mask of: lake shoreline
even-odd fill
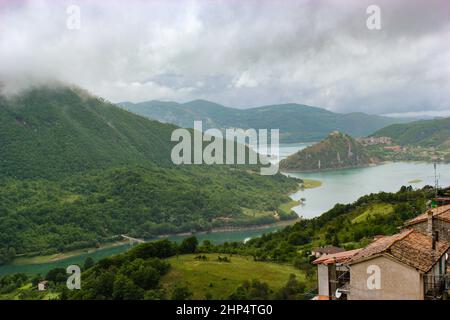
[[[396,163],[401,163],[424,164],[431,164],[435,163],[431,161],[417,160],[406,160],[396,161],[390,160],[386,160],[384,161],[380,161],[376,163],[366,164],[368,165],[355,166],[351,166],[336,168],[329,168],[317,170],[302,170],[288,169],[284,169],[280,168],[280,173],[286,173],[284,174],[295,173],[315,173],[335,171],[354,169],[368,168],[372,167],[376,167],[387,164]],[[440,161],[439,164],[448,164],[450,163]]]
[[[299,221],[301,219],[298,217],[294,217],[296,218],[276,222],[268,224],[264,224],[245,227],[222,227],[214,228],[209,231],[189,232],[185,232],[169,234],[159,235],[154,239],[161,239],[169,237],[184,236],[190,236],[210,234],[215,233],[226,232],[243,231],[247,231],[260,230],[272,227],[281,227],[289,225]]]
[[[386,161],[376,166],[355,169],[339,170],[309,173],[286,173],[286,175],[296,177],[302,179],[316,179],[322,181],[323,185],[319,188],[315,189],[306,189],[291,196],[295,200],[303,198],[307,199],[302,207],[293,208],[297,213],[305,218],[314,218],[333,208],[337,203],[344,204],[352,203],[362,196],[373,193],[386,192],[397,192],[403,186],[411,186],[415,188],[421,188],[427,185],[434,185],[434,171],[433,164],[421,161],[398,162],[396,161]],[[439,182],[441,186],[445,186],[450,185],[449,165],[440,163],[437,167],[437,172],[440,176]]]
[[[374,163],[365,165],[357,166],[350,166],[335,168],[330,168],[310,170],[306,170],[286,169],[280,169],[280,172],[283,173],[289,174],[290,173],[316,173],[334,171],[364,168],[373,167],[381,165],[388,162],[380,162],[378,163]]]
[[[128,244],[128,240],[124,240],[110,243],[106,243],[97,248],[92,247],[88,248],[50,255],[27,257],[20,257],[13,260],[13,261],[4,265],[7,266],[37,265],[56,262],[92,253],[106,249],[108,249]],[[264,224],[245,227],[221,227],[215,228],[209,231],[201,231],[193,233],[191,232],[184,232],[159,235],[145,241],[146,242],[165,239],[171,237],[182,237],[211,234],[225,232],[251,231],[269,229],[267,228],[279,227],[281,228],[295,223],[299,221],[300,217],[295,217],[292,219],[284,220],[268,224]]]
[[[87,254],[94,253],[101,250],[108,249],[124,245],[125,245],[129,242],[125,240],[113,242],[107,242],[102,244],[98,247],[91,247],[60,253],[50,255],[24,256],[19,257],[10,262],[4,265],[18,266],[23,265],[36,265],[48,263],[56,262],[75,257],[81,256]]]

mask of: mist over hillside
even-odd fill
[[[118,104],[123,108],[137,114],[167,123],[189,128],[193,126],[194,121],[199,120],[203,121],[204,128],[217,128],[221,129],[230,128],[280,129],[280,142],[285,143],[319,141],[325,138],[330,132],[338,130],[354,137],[366,136],[390,124],[407,122],[409,119],[387,117],[356,112],[347,114],[335,113],[321,108],[298,104],[289,104],[273,105],[247,109],[241,109],[231,108],[205,100],[195,100],[187,103],[152,101],[138,103],[124,102]]]

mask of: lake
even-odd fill
[[[38,274],[44,275],[50,270],[57,267],[67,268],[67,266],[74,264],[79,265],[83,265],[86,258],[90,257],[95,261],[105,258],[112,255],[121,253],[132,247],[128,244],[99,249],[94,251],[91,249],[86,249],[86,253],[52,262],[35,264],[12,264],[0,266],[0,276],[15,273]],[[210,240],[213,244],[221,244],[225,242],[239,242],[244,241],[253,237],[258,237],[265,233],[273,232],[285,226],[279,225],[274,225],[265,228],[249,230],[239,230],[218,232],[210,233],[211,234],[204,233],[196,235],[200,243],[201,242],[206,239]],[[171,241],[180,242],[188,236],[181,236],[173,235],[165,238]]]
[[[340,170],[311,173],[284,173],[290,176],[319,180],[322,182],[322,186],[314,189],[308,189],[294,193],[291,197],[296,200],[306,198],[305,204],[294,208],[298,215],[307,218],[315,217],[330,209],[337,203],[349,203],[353,202],[363,195],[381,191],[391,192],[398,191],[402,185],[411,185],[416,188],[422,187],[427,184],[434,185],[434,171],[433,164],[425,163],[413,163],[401,162],[399,163],[388,163],[373,167]],[[71,264],[83,264],[86,257],[90,256],[96,261],[105,257],[122,252],[128,249],[130,245],[119,246],[101,249],[62,260],[43,264],[13,265],[0,266],[0,275],[21,272],[30,274],[45,273],[49,270],[56,267],[66,267]],[[280,229],[283,226],[273,226],[262,229],[228,231],[197,235],[199,241],[207,239],[216,244],[235,241],[241,241]],[[438,164],[439,183],[442,187],[450,185],[450,164]],[[288,145],[280,145],[280,158],[283,159],[289,155],[308,146],[310,144],[290,144]],[[170,236],[169,240],[180,242],[185,236]]]
[[[432,163],[421,163],[399,162],[397,163],[388,163],[372,167],[319,172],[315,173],[285,173],[286,175],[301,178],[320,180],[323,184],[320,187],[297,192],[291,196],[294,200],[298,200],[302,198],[306,199],[305,204],[297,207],[293,208],[300,216],[307,218],[315,217],[330,209],[337,203],[349,203],[353,202],[363,195],[382,191],[391,192],[398,191],[402,185],[410,185],[416,188],[420,188],[426,185],[434,185],[434,168]],[[439,177],[439,186],[450,186],[450,164],[437,164],[437,170]]]

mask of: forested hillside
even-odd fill
[[[304,270],[311,269],[309,254],[312,248],[317,246],[332,245],[343,247],[349,250],[364,246],[373,241],[374,236],[395,234],[405,221],[423,213],[427,208],[426,204],[428,200],[434,197],[434,191],[432,187],[426,187],[416,190],[409,186],[405,186],[395,193],[380,192],[363,196],[353,203],[347,204],[336,204],[334,208],[313,219],[304,219],[277,232],[264,235],[260,238],[253,239],[244,244],[236,246],[226,245],[221,246],[221,251],[230,253],[251,254],[258,260],[267,261],[292,262]]]
[[[59,86],[33,89],[11,98],[0,97],[0,162],[0,176],[23,178],[53,178],[93,169],[104,168],[118,165],[143,163],[149,161],[162,165],[171,165],[170,152],[172,147],[170,136],[175,127],[146,119],[120,109],[100,98],[94,97],[80,89]]]
[[[174,166],[170,158],[171,147],[170,136],[174,126],[157,122],[132,114],[76,88],[62,87],[40,87],[11,98],[0,97],[0,146],[2,154],[0,161],[0,264],[22,253],[42,254],[98,245],[102,242],[116,240],[117,236],[124,233],[142,238],[147,238],[164,233],[207,230],[221,226],[243,226],[263,224],[296,217],[295,213],[279,210],[280,205],[290,201],[287,194],[298,187],[299,180],[288,178],[278,174],[274,176],[259,176],[259,168],[246,166]]]
[[[244,243],[225,243],[221,245],[214,245],[206,240],[201,243],[194,237],[188,237],[179,244],[165,240],[141,244],[121,254],[103,259],[94,264],[88,257],[83,267],[81,290],[67,290],[65,283],[67,276],[64,268],[51,269],[46,275],[35,276],[31,279],[23,274],[3,276],[0,280],[0,296],[9,299],[44,299],[51,295],[55,298],[66,299],[113,299],[117,300],[142,299],[260,299],[311,299],[315,294],[317,277],[315,268],[312,264],[311,249],[316,246],[335,245],[350,249],[361,247],[371,242],[374,236],[395,234],[405,221],[425,211],[427,201],[434,196],[434,190],[430,187],[426,187],[421,190],[414,190],[410,187],[402,187],[398,193],[381,193],[367,195],[350,204],[338,204],[332,209],[317,218],[302,220],[277,232],[267,234]],[[49,281],[49,292],[39,292],[33,289],[37,282],[44,279]]]
[[[410,145],[428,147],[450,147],[450,118],[443,118],[445,119],[424,120],[413,122],[406,124],[395,124],[382,129],[374,133],[373,136],[384,136],[391,137],[395,143],[402,145]]]

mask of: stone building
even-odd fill
[[[410,220],[405,223],[405,228],[413,229],[429,235],[434,235],[438,231],[437,237],[450,242],[450,204],[445,205],[437,207],[438,208],[431,209],[415,218]]]
[[[450,247],[450,242],[434,237],[413,229],[408,229],[392,236],[378,237],[365,248],[326,255],[312,262],[318,266],[318,300],[332,299],[365,300],[383,300],[387,299],[398,300],[446,299],[448,287],[447,266],[447,251]]]

